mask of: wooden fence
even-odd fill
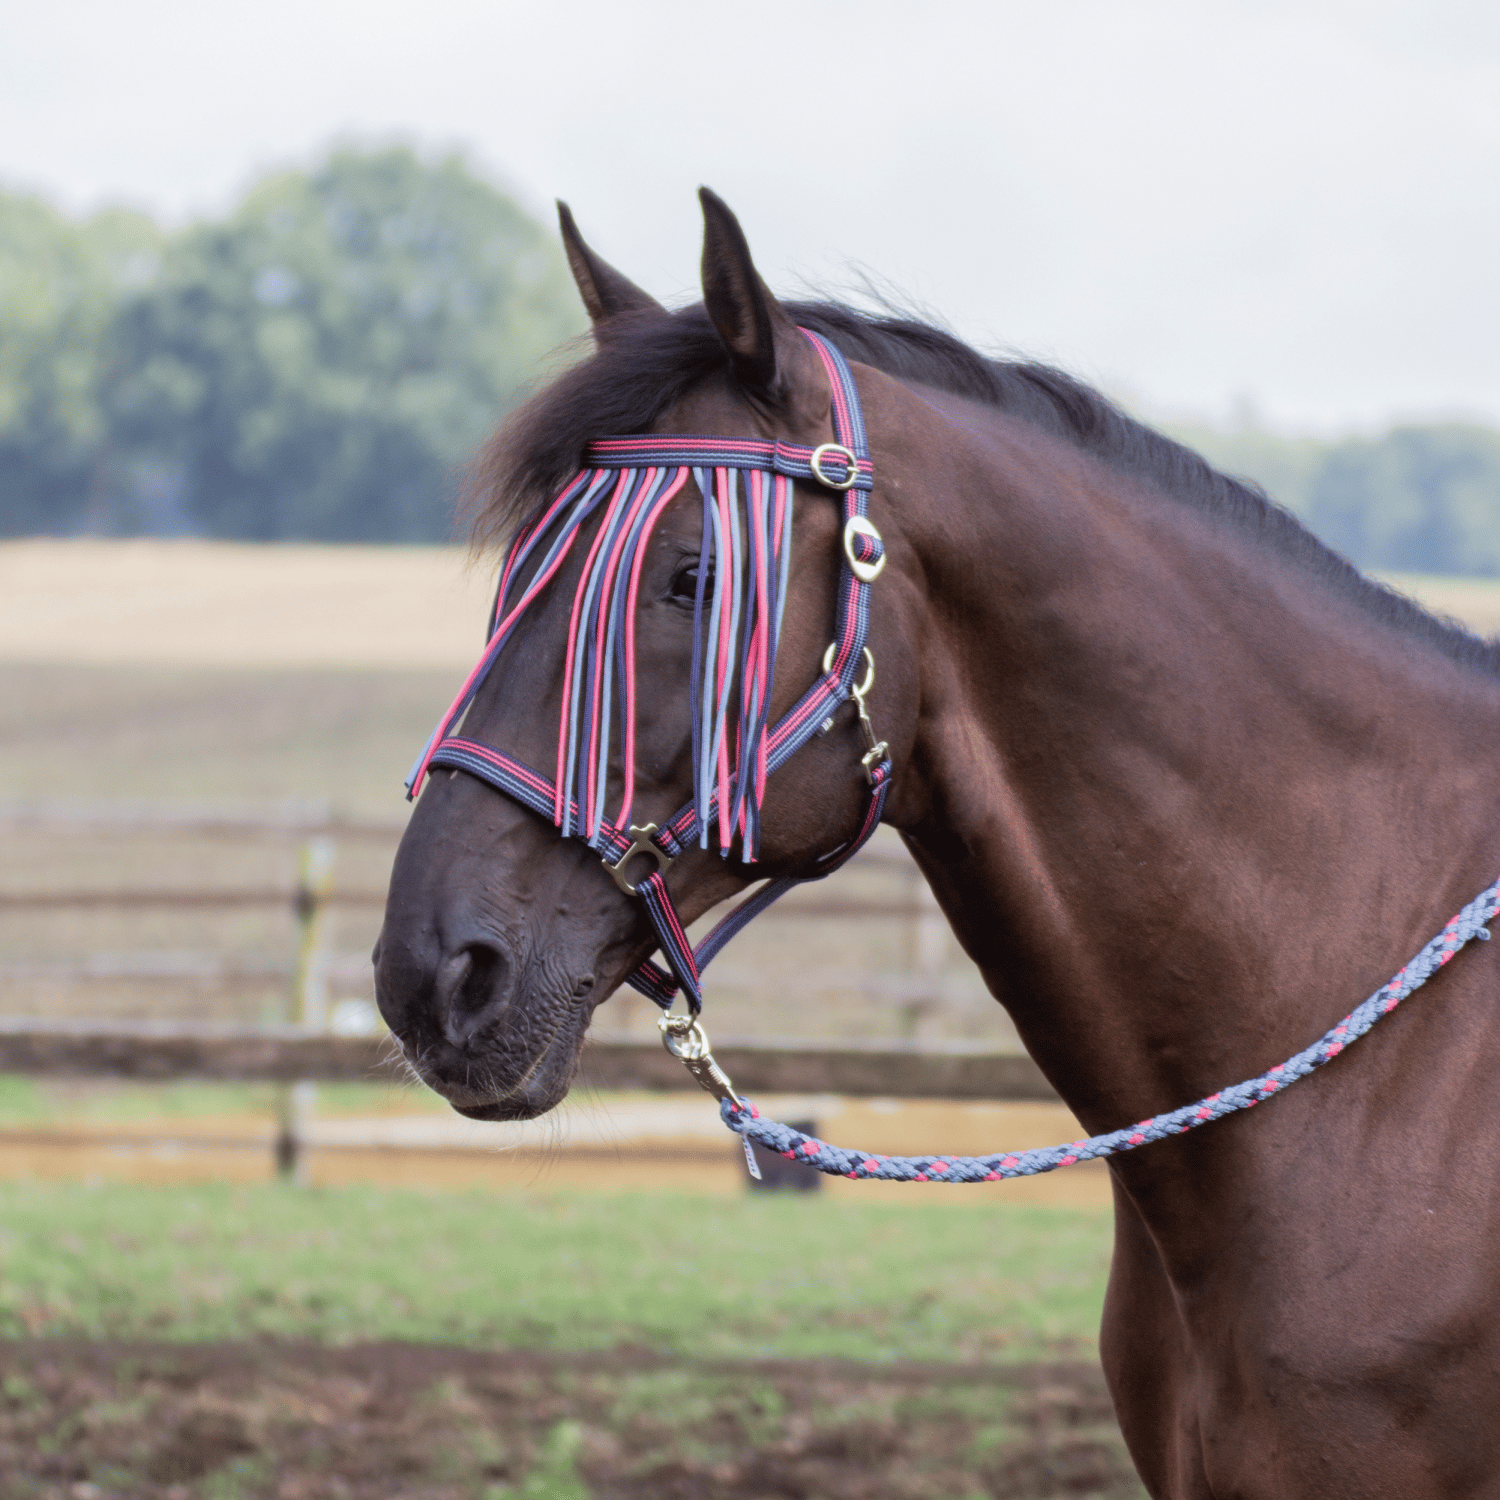
[[[295,841],[301,845],[300,876],[295,884],[238,884],[207,888],[176,883],[0,890],[0,918],[78,912],[188,912],[287,911],[297,923],[296,958],[277,962],[259,956],[229,960],[207,953],[93,954],[74,960],[17,961],[0,955],[0,989],[39,982],[51,985],[135,980],[264,989],[267,981],[283,980],[289,1000],[282,1016],[290,1022],[321,1025],[325,1019],[327,976],[332,957],[324,941],[327,915],[341,911],[379,912],[385,900],[384,890],[337,887],[332,880],[335,840],[394,842],[404,826],[401,822],[340,817],[321,805],[291,805],[278,811],[204,807],[163,808],[146,804],[84,802],[0,803],[0,829],[85,833],[205,836],[217,838]],[[905,873],[907,888],[894,895],[850,897],[815,888],[773,908],[766,920],[774,925],[859,920],[901,923],[911,934],[911,962],[894,969],[848,972],[849,987],[895,1003],[910,1034],[931,1031],[953,992],[943,974],[948,925],[905,851],[876,846],[863,850],[858,862]],[[829,976],[813,967],[775,980],[779,992],[827,990]],[[754,988],[753,973],[731,963],[717,970],[722,985]],[[960,993],[980,992],[977,976],[958,980]]]
[[[378,909],[385,896],[376,890],[338,890],[332,886],[333,838],[395,840],[402,825],[336,818],[320,809],[290,809],[281,818],[205,808],[175,811],[101,804],[21,808],[0,805],[0,826],[298,839],[301,846],[298,881],[292,886],[89,888],[0,892],[0,913],[115,910],[287,908],[299,924],[296,962],[275,968],[290,981],[289,1025],[271,1027],[153,1021],[48,1020],[0,1016],[0,1072],[55,1076],[172,1080],[267,1081],[284,1084],[278,1156],[286,1170],[295,1170],[314,1082],[397,1081],[407,1075],[390,1037],[329,1034],[323,915],[340,906]],[[714,1036],[715,1054],[745,1092],[968,1101],[1059,1102],[1030,1058],[967,1042],[845,1041]],[[595,1031],[582,1052],[580,1083],[599,1090],[695,1090],[687,1071],[653,1039]],[[946,924],[919,878],[909,900],[851,899],[819,893],[775,909],[776,920],[899,919],[915,923],[916,990],[940,959]],[[0,983],[45,969],[48,978],[97,979],[96,965],[0,965]],[[860,855],[866,861],[909,863],[902,852],[871,849]]]

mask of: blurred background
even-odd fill
[[[1257,0],[916,7],[879,0],[717,7],[306,0],[204,6],[180,0],[0,2],[0,1025],[318,1025],[352,1036],[377,1030],[368,955],[404,810],[400,778],[480,646],[490,564],[467,557],[453,507],[468,459],[501,417],[579,351],[585,322],[558,246],[552,198],[567,198],[596,249],[669,305],[696,299],[699,182],[734,206],[773,290],[915,311],[992,353],[1058,362],[1232,473],[1253,479],[1344,555],[1488,634],[1500,627],[1500,11],[1472,0]],[[965,1230],[924,1201],[796,1194],[800,1218],[745,1219],[743,1178],[710,1105],[694,1097],[590,1095],[531,1128],[472,1125],[420,1090],[380,1080],[291,1097],[273,1085],[148,1084],[0,1075],[0,1325],[18,1335],[399,1337],[536,1349],[618,1346],[878,1358],[1083,1358],[1072,1402],[1036,1396],[950,1486],[955,1494],[1134,1493],[1088,1370],[1109,1234],[1103,1171],[983,1191]],[[708,984],[715,1033],[1008,1052],[1017,1042],[892,836],[827,889],[798,895],[735,941]],[[1077,1129],[1061,1106],[801,1096],[761,1101],[877,1151],[1039,1145]],[[835,1317],[811,1316],[800,1289],[704,1276],[668,1316],[627,1268],[666,1219],[695,1266],[764,1231],[842,1265],[891,1247]],[[454,1494],[494,1495],[541,1473],[557,1494],[607,1493],[608,1443],[633,1416],[528,1416],[545,1439],[510,1433],[511,1459],[474,1457]],[[246,1416],[220,1431],[193,1406],[163,1419],[178,1447],[148,1460],[186,1495],[228,1473],[246,1494],[323,1494],[274,1484],[290,1462]],[[360,1262],[380,1224],[442,1215],[477,1304],[396,1283],[431,1247],[405,1242]],[[24,1493],[103,1495],[124,1457],[98,1455]],[[933,1448],[890,1463],[883,1494],[939,1495]],[[296,1106],[303,1196],[276,1196],[274,1148]],[[653,1008],[630,993],[607,1002],[599,1028],[648,1038]],[[583,1237],[594,1247],[542,1310],[530,1282]],[[976,1298],[954,1288],[997,1235],[1016,1247]],[[735,1407],[736,1451],[771,1452],[755,1413]],[[400,1208],[399,1190],[479,1194]],[[290,1278],[287,1245],[324,1245]],[[486,1239],[497,1202],[518,1239]],[[746,1468],[744,1495],[784,1492]],[[1084,1486],[1064,1484],[1070,1431]]]
[[[542,8],[436,0],[420,16],[389,0],[199,7],[182,0],[32,6],[7,0],[0,70],[1,529],[8,534],[185,535],[267,540],[449,541],[453,473],[526,383],[546,377],[545,355],[583,325],[556,246],[551,199],[568,198],[595,247],[664,301],[696,299],[697,184],[707,181],[737,209],[773,287],[913,305],[986,350],[1055,360],[1255,478],[1362,566],[1493,575],[1500,561],[1483,506],[1495,494],[1500,299],[1495,286],[1500,19],[1476,0],[1187,3],[950,6],[936,19],[890,3],[763,4],[753,23],[665,1],[634,12],[580,0],[565,24]]]

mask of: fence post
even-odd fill
[[[298,958],[288,1018],[291,1024],[322,1030],[327,1026],[327,974],[329,958],[326,936],[326,898],[331,888],[336,852],[332,839],[320,836],[310,839],[299,851],[298,883],[292,904],[299,926]],[[274,1151],[279,1175],[301,1186],[306,1181],[306,1164],[303,1151],[306,1129],[316,1107],[316,1084],[305,1079],[280,1087],[278,1102],[279,1128]]]

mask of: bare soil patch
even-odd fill
[[[391,1343],[346,1347],[261,1343],[172,1345],[34,1340],[0,1345],[0,1467],[7,1496],[32,1500],[196,1500],[230,1496],[258,1500],[493,1500],[530,1494],[560,1500],[1030,1500],[1135,1497],[1142,1493],[1122,1446],[1098,1366],[1075,1362],[992,1367],[790,1361],[691,1363],[630,1350],[588,1355],[480,1351]]]

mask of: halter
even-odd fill
[[[668,969],[646,960],[626,981],[666,1011],[681,990],[693,1017],[702,1009],[701,972],[732,936],[794,886],[830,875],[863,847],[880,822],[892,775],[888,746],[876,738],[865,702],[875,676],[867,640],[870,588],[886,562],[883,541],[866,514],[874,475],[857,391],[846,359],[829,341],[803,328],[829,379],[835,440],[815,447],[749,438],[664,435],[609,437],[588,445],[585,467],[507,547],[485,651],[419,756],[406,784],[413,799],[432,767],[461,769],[496,788],[594,849],[622,891],[643,901]],[[834,711],[852,698],[868,745],[862,761],[869,794],[859,831],[804,874],[773,879],[728,914],[694,950],[666,885],[665,874],[686,847],[714,842],[726,860],[738,841],[740,862],[755,863],[766,779],[812,738],[832,728]],[[663,824],[631,822],[636,724],[635,613],[646,544],[661,515],[692,478],[698,482],[704,514],[694,614],[692,689],[693,798]],[[576,589],[567,638],[556,768],[552,778],[496,748],[454,732],[526,610],[557,575],[590,519],[600,516]],[[768,722],[790,559],[794,488],[797,479],[811,481],[842,497],[843,541],[835,633],[817,679],[781,721]],[[612,818],[605,815],[609,772],[616,743],[622,760],[623,800]],[[653,858],[657,867],[636,883],[626,869],[638,855]]]

